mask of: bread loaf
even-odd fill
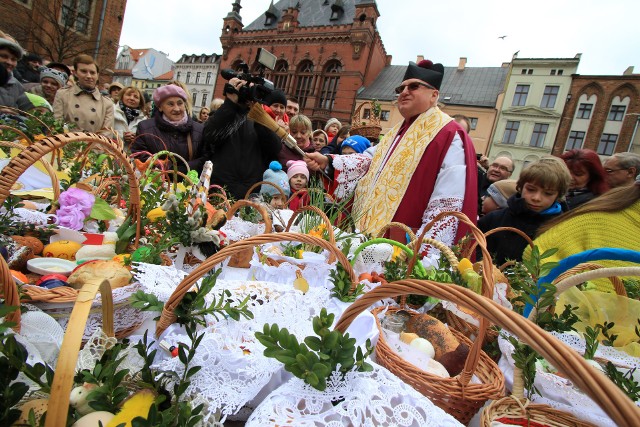
[[[469,348],[465,343],[460,343],[458,347],[453,351],[444,354],[436,360],[442,364],[451,376],[455,376],[459,374],[462,370],[466,361],[469,352]]]
[[[460,343],[446,325],[428,314],[423,314],[412,317],[406,324],[406,331],[415,333],[420,337],[428,340],[433,345],[435,352],[435,359],[438,360],[443,355],[456,349]]]
[[[110,260],[100,260],[86,263],[77,268],[68,278],[67,282],[73,287],[77,289],[81,288],[86,282],[98,279],[105,279],[109,281],[112,289],[114,289],[128,285],[130,283],[132,276],[128,269],[116,261]]]

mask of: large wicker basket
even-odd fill
[[[377,288],[369,292],[352,304],[337,323],[336,328],[344,332],[355,318],[360,313],[376,302],[384,298],[402,295],[417,294],[426,295],[453,302],[468,309],[472,309],[481,317],[507,330],[522,340],[555,366],[569,375],[574,384],[588,395],[620,426],[640,426],[640,409],[609,380],[594,369],[579,355],[551,335],[520,315],[501,306],[489,299],[478,295],[467,289],[457,286],[446,286],[432,281],[400,280]],[[460,398],[460,394],[451,395],[451,389],[442,388],[439,398],[452,403]],[[466,366],[459,378],[460,383],[471,377],[470,366]],[[473,395],[468,394],[471,390],[467,389],[463,399],[473,399]],[[452,411],[457,412],[457,408],[451,407]],[[479,352],[474,357],[479,357]]]
[[[374,113],[374,104],[370,101],[366,101],[359,105],[354,112],[352,119],[352,126],[350,132],[351,135],[358,135],[377,140],[380,136],[382,128],[380,125],[380,117]],[[368,120],[368,123],[362,120],[361,113],[363,108],[369,108],[370,112],[370,117],[363,120]]]
[[[10,194],[10,190],[21,174],[30,166],[49,153],[61,148],[70,143],[82,141],[97,145],[120,162],[127,172],[130,189],[130,198],[128,204],[128,214],[136,224],[136,231],[134,246],[138,245],[141,230],[140,213],[140,191],[133,168],[129,162],[125,153],[117,142],[98,134],[79,132],[73,132],[49,137],[36,142],[24,149],[18,156],[14,157],[0,173],[0,206]],[[63,316],[67,317],[70,313],[79,294],[79,291],[70,287],[62,287],[51,289],[46,289],[35,286],[24,286],[23,291],[32,302],[44,304],[41,308],[45,311],[55,312],[55,316]],[[144,317],[140,314],[136,322],[129,325],[119,325],[115,335],[120,338],[130,335],[143,322]],[[127,302],[119,306],[126,309],[130,308]],[[99,310],[94,310],[93,316],[99,316]]]
[[[264,206],[261,205],[248,200],[239,200],[231,206],[227,212],[227,221],[231,220],[239,209],[243,207],[250,207],[256,209],[260,214],[263,219],[265,228],[265,233],[271,233],[272,229],[272,223],[271,218],[268,214]],[[249,268],[251,259],[252,259],[254,251],[254,247],[243,247],[243,250],[235,251],[229,260],[228,266],[239,268]],[[231,242],[230,246],[238,244],[240,242]]]

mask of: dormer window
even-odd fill
[[[265,21],[265,26],[269,26],[273,24],[273,18],[271,16],[267,15]]]
[[[274,5],[273,0],[272,0],[270,5],[268,9],[265,13],[265,26],[270,26],[276,22],[277,22],[278,14],[278,10]]]
[[[331,14],[330,20],[337,20],[341,18],[344,13],[344,9],[343,2],[342,0],[336,0],[331,6],[332,13]]]

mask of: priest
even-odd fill
[[[477,175],[475,150],[471,140],[458,123],[438,108],[437,104],[444,71],[442,64],[435,64],[428,60],[424,60],[417,64],[410,62],[402,82],[395,90],[398,95],[397,106],[404,120],[387,133],[376,147],[373,157],[356,154],[345,156],[325,156],[319,153],[310,153],[307,162],[311,170],[324,169],[334,174],[334,196],[339,199],[349,198],[354,192],[353,215],[361,231],[376,234],[385,225],[393,221],[404,223],[418,232],[441,212],[450,211],[464,212],[474,223],[477,218]],[[458,224],[458,220],[449,216],[435,224],[426,235],[451,246],[468,231],[467,227]],[[439,256],[436,250],[423,245],[423,250],[434,264]],[[393,232],[390,237],[405,242],[405,236]]]

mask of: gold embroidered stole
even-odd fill
[[[420,162],[427,147],[444,126],[450,122],[452,118],[435,106],[419,116],[409,128],[399,142],[385,164],[383,163],[402,124],[396,125],[391,131],[387,133],[378,146],[368,171],[357,185],[353,210],[354,216],[358,221],[360,230],[376,235],[387,223],[391,222],[405,194],[413,174]]]

